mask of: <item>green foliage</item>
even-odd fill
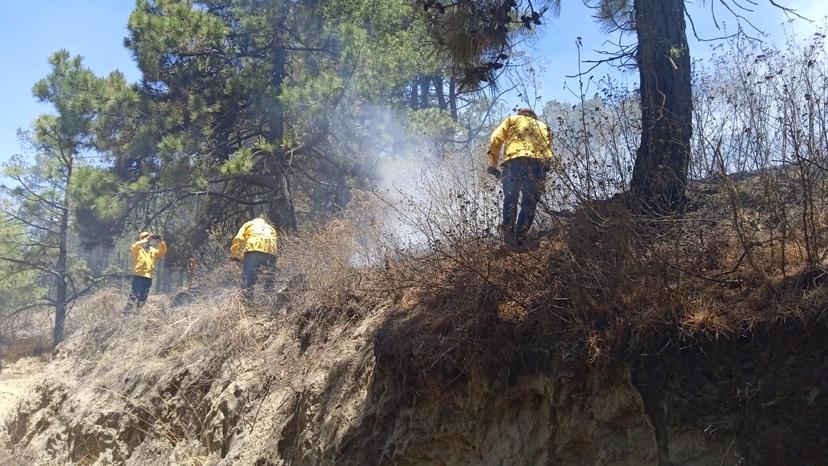
[[[104,81],[95,76],[90,70],[84,67],[80,55],[72,58],[67,50],[61,50],[52,55],[49,60],[52,67],[52,72],[33,86],[33,94],[39,101],[51,103],[55,108],[59,116],[42,116],[34,123],[37,139],[52,146],[55,151],[72,152],[84,143],[84,139],[90,134],[91,124],[99,108],[98,104],[103,91]]]
[[[93,129],[105,92],[107,81],[96,77],[89,69],[85,68],[80,57],[71,58],[67,51],[59,51],[50,58],[51,72],[33,86],[33,94],[39,101],[53,105],[57,114],[39,116],[33,124],[33,132],[28,134],[30,144],[35,152],[34,157],[14,157],[6,168],[6,173],[14,183],[11,187],[2,186],[2,190],[8,197],[0,211],[8,219],[9,237],[0,260],[6,267],[11,266],[13,275],[37,285],[32,288],[35,294],[26,295],[24,299],[53,306],[55,310],[55,342],[61,341],[66,308],[84,290],[91,280],[89,272],[73,248],[72,221],[71,217],[74,212],[84,212],[83,208],[103,210],[106,202],[105,194],[94,191],[103,186],[107,178],[96,179],[79,168],[79,156],[84,149],[91,147]],[[86,202],[81,210],[76,209],[76,195]]]
[[[330,186],[348,189],[347,177],[355,177],[361,154],[373,154],[373,146],[366,150],[340,149],[341,140],[370,141],[347,133],[353,128],[374,131],[360,125],[363,104],[401,107],[407,104],[403,89],[420,73],[439,69],[439,58],[427,45],[425,24],[407,0],[319,0],[314,2],[231,0],[140,0],[129,18],[126,46],[132,51],[143,74],[143,86],[132,88],[112,82],[106,102],[118,102],[114,117],[103,116],[95,146],[112,157],[113,170],[121,179],[134,182],[144,176],[149,186],[164,193],[153,201],[164,205],[177,195],[176,209],[187,209],[196,216],[190,223],[201,225],[201,232],[239,216],[239,207],[216,198],[198,202],[180,194],[192,191],[224,192],[234,198],[259,197],[263,186],[250,183],[247,177],[258,176],[258,182],[272,183],[289,164],[298,203],[306,202],[338,209],[337,204],[310,199],[335,195]],[[138,195],[138,184],[129,187]]]
[[[38,298],[44,293],[45,289],[37,280],[38,272],[20,264],[4,260],[0,260],[0,307],[0,316],[34,303],[38,303]],[[7,215],[0,211],[0,257],[11,258],[17,258],[22,247],[28,243],[23,227],[11,221]],[[3,208],[8,210],[8,204],[4,203]]]
[[[241,148],[234,153],[226,162],[224,162],[220,168],[220,173],[227,175],[232,175],[247,174],[251,172],[253,168],[253,151],[249,148]]]
[[[121,183],[114,174],[102,168],[89,166],[77,167],[73,177],[71,195],[77,207],[92,210],[99,219],[114,219],[121,215],[124,207],[123,201],[118,196],[121,190]]]
[[[429,108],[409,112],[406,122],[408,131],[413,134],[422,135],[432,138],[445,135],[447,131],[451,133],[462,129],[458,123],[454,121],[448,113],[438,108]]]
[[[82,166],[75,170],[70,188],[70,196],[75,206],[74,210],[76,231],[82,243],[88,247],[99,245],[111,245],[111,240],[120,233],[126,209],[126,204],[123,195],[123,183],[112,173],[104,168],[88,166]]]

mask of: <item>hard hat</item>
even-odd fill
[[[149,237],[150,237],[151,234],[149,232],[143,231],[138,235],[138,239],[141,240],[143,240]]]

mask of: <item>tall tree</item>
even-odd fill
[[[688,170],[690,158],[690,142],[692,134],[692,93],[690,53],[686,32],[684,0],[634,0],[634,22],[638,45],[635,57],[639,72],[640,100],[642,123],[640,145],[636,154],[635,163],[630,187],[634,206],[657,213],[664,213],[679,209],[684,205]]]
[[[353,151],[341,150],[361,135],[349,134],[359,124],[345,125],[342,120],[357,113],[349,102],[371,103],[378,98],[391,100],[408,78],[417,56],[425,55],[419,41],[413,39],[417,28],[412,26],[411,4],[404,0],[255,1],[251,0],[140,0],[130,18],[128,44],[144,76],[141,84],[142,104],[154,110],[145,113],[161,116],[142,123],[156,128],[157,140],[142,156],[140,170],[155,182],[186,187],[190,193],[204,193],[208,200],[201,204],[197,229],[190,234],[194,248],[203,243],[210,229],[225,222],[237,222],[252,204],[266,204],[272,220],[283,230],[293,230],[310,205],[318,205],[315,195],[324,194],[334,207],[343,199],[348,178],[364,176]],[[342,143],[335,143],[337,130]]]
[[[692,97],[690,58],[685,19],[687,13],[684,0],[600,0],[591,4],[598,12],[597,16],[608,29],[635,32],[637,39],[637,47],[626,47],[610,61],[627,57],[635,50],[633,58],[639,70],[641,99],[642,131],[640,146],[637,151],[631,186],[635,207],[657,213],[664,213],[681,207],[684,203],[690,152]],[[432,32],[437,41],[465,70],[465,85],[494,80],[494,74],[508,60],[511,43],[516,35],[540,23],[541,17],[548,11],[558,12],[562,1],[526,2],[515,0],[457,0],[447,4],[434,0],[417,0],[431,16]],[[721,4],[736,16],[737,20],[743,18],[736,10],[745,10],[744,6],[732,0],[722,0]],[[771,4],[788,12],[793,12],[771,0]]]
[[[53,342],[57,345],[63,338],[67,306],[91,287],[86,279],[76,280],[70,260],[70,229],[74,205],[71,193],[73,179],[82,151],[89,146],[92,125],[97,114],[105,83],[84,66],[80,57],[71,57],[66,50],[53,54],[49,60],[52,69],[49,75],[34,85],[33,93],[38,101],[53,104],[57,115],[41,115],[34,123],[34,130],[29,140],[35,153],[33,161],[18,155],[7,167],[6,175],[14,182],[11,187],[3,187],[4,191],[16,201],[2,213],[17,224],[25,237],[16,242],[14,252],[8,257],[0,257],[3,261],[13,263],[22,269],[36,272],[49,287],[49,294],[43,300],[54,308]]]

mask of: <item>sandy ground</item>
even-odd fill
[[[27,392],[31,384],[44,370],[46,363],[37,358],[24,358],[8,366],[4,364],[0,373],[0,428],[4,428],[8,416],[12,413],[19,402]],[[19,465],[1,445],[0,447],[0,464],[7,465]]]

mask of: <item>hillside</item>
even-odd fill
[[[740,259],[739,238],[717,206],[728,205],[722,191],[698,189],[698,204],[681,223],[716,215],[718,226],[705,225],[702,241],[696,229],[672,229],[650,225],[660,236],[645,246],[640,224],[615,214],[618,199],[583,209],[527,251],[506,252],[488,242],[437,245],[430,254],[402,255],[378,267],[357,267],[340,260],[349,225],[337,224],[286,253],[284,264],[301,269],[277,298],[248,309],[240,305],[233,287],[233,269],[218,271],[206,280],[212,291],[195,292],[187,304],[171,308],[168,296],[132,315],[122,316],[122,294],[102,291],[74,309],[68,336],[24,403],[7,421],[3,442],[23,464],[389,464],[744,465],[827,464],[828,372],[828,299],[821,269],[788,263],[788,275],[769,274],[774,255],[758,247],[750,252],[752,264]],[[662,260],[668,250],[677,261]],[[751,215],[748,201],[741,215]]]

